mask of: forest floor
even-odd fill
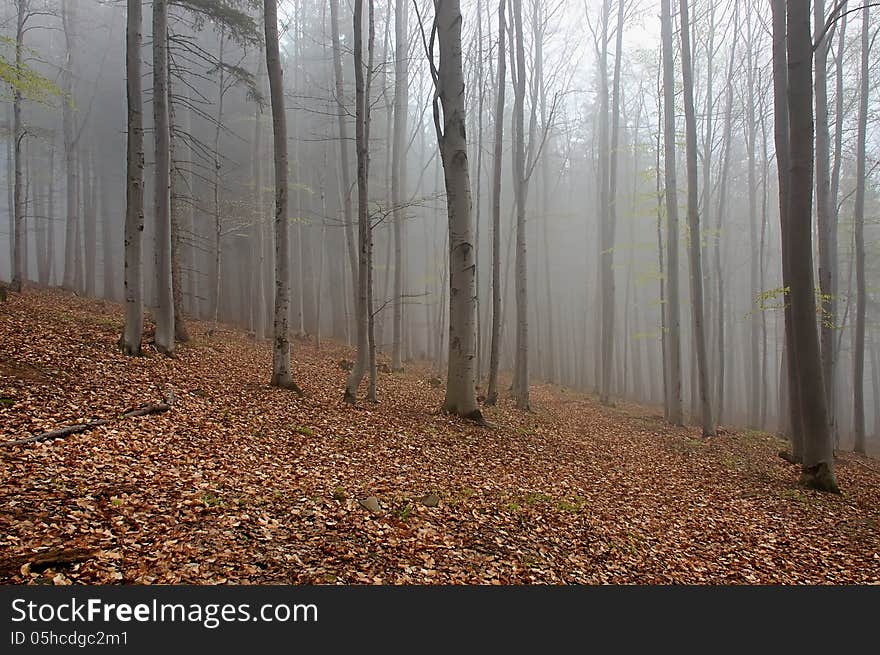
[[[605,408],[587,396],[544,384],[533,385],[534,413],[519,413],[508,400],[485,412],[495,427],[488,430],[438,413],[444,389],[432,385],[430,369],[412,364],[404,374],[380,374],[380,405],[346,406],[341,399],[346,374],[339,361],[353,357],[350,349],[328,341],[319,351],[310,343],[294,341],[294,372],[306,398],[269,387],[270,345],[228,328],[208,336],[209,323],[188,322],[193,338],[170,360],[148,346],[144,358],[122,357],[117,344],[122,326],[122,306],[51,290],[32,290],[0,304],[0,440],[7,441],[95,418],[113,418],[141,404],[158,402],[173,389],[174,406],[165,413],[114,421],[84,434],[20,446],[0,446],[0,583],[103,583],[877,583],[880,576],[880,462],[843,453],[836,461],[842,495],[820,494],[797,486],[798,470],[776,455],[784,442],[766,433],[729,431],[710,441],[695,429],[671,428],[650,410],[630,405]],[[360,502],[371,495],[380,501],[374,513]],[[43,558],[75,560],[67,563],[39,562]]]

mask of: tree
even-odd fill
[[[154,0],[153,7],[153,102],[155,161],[154,204],[155,226],[155,269],[158,300],[156,315],[155,343],[158,350],[171,357],[175,351],[174,311],[172,282],[171,249],[170,189],[171,182],[170,133],[168,108],[167,67],[167,0]]]
[[[74,119],[73,92],[73,74],[75,46],[73,40],[73,32],[74,12],[70,0],[62,0],[62,21],[65,38],[65,63],[62,73],[62,88],[67,101],[63,103],[63,130],[66,178],[66,220],[63,277],[62,286],[70,291],[76,287],[78,259],[76,244],[76,236],[78,232],[78,207],[77,194],[78,184],[76,143]]]
[[[715,431],[710,401],[703,303],[703,275],[702,270],[700,224],[698,207],[696,133],[696,125],[693,95],[693,77],[691,60],[690,27],[688,16],[688,0],[680,0],[682,81],[683,79],[686,134],[686,151],[688,186],[687,212],[690,235],[689,251],[691,294],[691,308],[694,345],[697,356],[697,381],[703,436],[715,436]]]
[[[270,89],[270,97],[273,125],[274,164],[275,172],[275,288],[273,346],[273,366],[270,385],[293,390],[301,396],[302,392],[292,379],[288,322],[290,298],[290,275],[288,221],[288,165],[286,120],[284,106],[284,95],[278,36],[277,0],[264,0],[264,24],[267,73]]]
[[[675,93],[673,35],[670,0],[661,0],[661,30],[663,69],[664,163],[665,195],[667,226],[667,275],[666,294],[668,299],[666,310],[667,330],[667,355],[669,412],[668,419],[673,425],[683,425],[681,386],[681,366],[678,246],[678,209],[676,173]]]
[[[22,197],[22,143],[25,135],[22,124],[22,90],[20,85],[13,85],[13,130],[12,135],[14,152],[13,233],[10,237],[14,242],[13,251],[11,290],[20,292],[26,279],[27,272],[24,265],[24,261],[26,254],[24,246],[24,207],[25,201]],[[15,0],[16,14],[15,63],[16,70],[21,70],[23,63],[22,57],[25,26],[29,8],[26,0]]]
[[[505,103],[506,67],[505,34],[507,30],[505,16],[506,0],[499,0],[498,14],[499,18],[498,59],[497,73],[492,186],[492,312],[489,375],[485,405],[495,405],[497,401],[497,389],[500,354],[501,326],[501,269],[500,216],[503,149],[503,119]]]
[[[403,198],[406,193],[406,176],[407,168],[406,145],[408,104],[408,84],[407,10],[408,0],[397,0],[395,11],[395,49],[394,72],[395,77],[393,122],[393,154],[391,182],[391,190],[393,210],[394,263],[393,314],[392,341],[392,369],[398,371],[402,369],[402,361],[401,354],[403,333],[403,252],[405,221]]]
[[[523,0],[513,0],[514,46],[516,57],[516,67],[514,73],[514,96],[513,119],[514,150],[513,154],[514,174],[514,188],[516,209],[515,282],[516,312],[516,336],[513,393],[517,409],[530,410],[529,391],[528,319],[526,216],[526,203],[528,187],[526,168],[524,114],[526,75],[521,5]]]
[[[433,117],[444,174],[447,203],[449,253],[449,340],[446,393],[442,410],[482,424],[483,418],[476,401],[476,285],[473,237],[472,203],[467,152],[465,98],[465,85],[462,67],[461,12],[459,0],[443,0],[435,3],[436,13],[430,43],[425,45],[435,87],[433,102]],[[439,46],[439,66],[435,66],[433,58],[435,36]]]
[[[363,58],[363,0],[355,0],[354,9],[354,56],[356,99],[356,135],[358,206],[358,268],[356,305],[357,357],[347,381],[344,393],[344,401],[352,404],[356,402],[357,390],[369,364],[370,341],[369,336],[370,288],[371,284],[370,275],[371,228],[368,207],[368,178],[369,154],[367,137],[369,100],[365,84]]]
[[[814,55],[816,137],[815,144],[817,232],[818,238],[818,280],[821,294],[820,307],[822,314],[820,321],[820,343],[823,374],[830,424],[834,424],[833,413],[834,400],[833,381],[835,377],[833,315],[833,293],[832,282],[833,272],[836,268],[836,252],[831,249],[832,221],[837,222],[832,210],[831,185],[830,156],[830,140],[828,114],[827,73],[827,60],[831,42],[830,35],[826,35],[818,42]],[[822,30],[825,21],[824,0],[815,0],[813,7],[815,30]]]
[[[816,325],[816,307],[813,274],[812,226],[813,152],[812,61],[812,41],[810,27],[810,0],[787,0],[786,12],[787,98],[789,122],[789,192],[786,230],[782,234],[788,245],[790,260],[789,300],[791,307],[790,317],[793,329],[793,347],[788,356],[797,360],[799,387],[799,405],[803,438],[802,484],[819,490],[837,492],[838,488],[835,477],[832,444],[828,422]]]
[[[869,57],[870,53],[869,22],[870,3],[865,3],[863,10],[861,37],[861,65],[856,164],[856,187],[854,211],[855,260],[856,272],[856,310],[853,352],[853,429],[855,442],[854,447],[855,452],[864,454],[866,449],[864,390],[865,333],[866,307],[865,256],[865,238],[864,233],[865,213],[866,159],[866,147],[869,93]]]
[[[142,0],[127,0],[126,55],[127,135],[126,176],[126,203],[124,245],[124,278],[125,324],[122,342],[123,351],[128,355],[139,355],[141,351],[141,341],[143,330],[142,248],[142,235],[144,224],[143,193],[144,173],[143,122],[140,49],[141,45]]]
[[[343,210],[344,226],[349,263],[352,282],[352,290],[355,307],[358,301],[358,268],[353,226],[353,215],[351,195],[351,179],[349,167],[348,142],[348,133],[345,116],[347,111],[344,102],[344,81],[341,57],[341,50],[339,30],[339,0],[330,0],[331,26],[331,34],[333,49],[333,59],[336,103],[337,109],[337,132],[339,147],[339,176],[340,192],[343,202]]]

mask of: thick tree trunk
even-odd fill
[[[142,0],[128,0],[126,43],[127,132],[127,170],[124,248],[124,277],[125,323],[122,346],[126,355],[139,355],[141,351],[141,341],[143,330],[142,245],[142,235],[144,227],[144,162],[142,88],[140,49],[141,45]]]
[[[436,4],[436,21],[440,60],[437,81],[437,91],[442,108],[442,133],[436,98],[434,107],[436,126],[443,166],[447,201],[449,250],[449,345],[446,392],[442,410],[480,422],[483,418],[476,401],[476,324],[475,254],[472,240],[473,234],[472,204],[467,153],[465,99],[465,87],[462,66],[462,47],[461,36],[462,18],[459,0],[445,0]]]
[[[497,401],[497,391],[501,333],[501,253],[500,222],[503,149],[503,132],[506,78],[506,58],[505,43],[506,29],[505,10],[506,0],[499,0],[499,23],[496,104],[494,120],[494,140],[492,184],[492,312],[489,375],[485,404],[494,405]]]
[[[870,4],[865,4],[863,10],[861,37],[861,63],[856,165],[856,186],[854,216],[855,260],[856,274],[856,303],[855,330],[853,342],[853,420],[854,450],[863,455],[866,451],[866,439],[864,393],[865,331],[866,313],[865,246],[864,226],[865,222],[866,148],[869,94],[869,59],[870,51],[869,28],[869,18]]]
[[[292,379],[288,319],[290,297],[289,282],[288,181],[287,135],[281,62],[279,52],[277,6],[277,0],[264,0],[264,25],[267,73],[269,81],[274,140],[275,198],[275,289],[273,347],[273,367],[270,385],[290,389],[301,395],[301,391]]]
[[[702,271],[700,225],[698,210],[696,133],[696,124],[693,97],[693,79],[691,62],[690,29],[688,17],[688,0],[680,0],[682,78],[683,78],[686,137],[688,187],[688,222],[690,233],[689,255],[691,286],[691,305],[693,337],[697,361],[697,384],[703,436],[715,436],[715,430],[710,401],[703,304],[703,275]]]
[[[801,482],[807,486],[826,491],[838,491],[834,471],[832,443],[828,424],[816,322],[816,307],[813,271],[812,234],[813,142],[812,80],[812,40],[810,28],[810,0],[787,0],[787,41],[790,183],[788,222],[788,240],[790,252],[790,292],[791,318],[794,330],[794,347],[790,354],[799,361],[797,367],[800,380],[800,410],[803,432],[803,464]]]
[[[774,133],[776,152],[779,194],[779,210],[781,230],[783,287],[789,287],[791,279],[789,245],[789,197],[791,193],[789,116],[787,100],[788,72],[786,45],[786,27],[785,0],[771,0],[772,16],[774,107]],[[795,346],[792,326],[790,294],[786,293],[783,297],[784,302],[785,328],[786,399],[789,411],[788,421],[792,446],[791,460],[798,462],[802,461],[803,435],[801,423],[799,381],[797,365],[798,358],[793,356]]]
[[[668,400],[669,404],[668,421],[674,425],[683,425],[681,377],[682,372],[681,357],[678,245],[679,232],[676,169],[675,90],[673,33],[670,0],[661,0],[661,27],[663,68],[664,116],[664,156],[665,194],[667,222],[667,264],[666,287],[668,300],[666,305],[667,337]]]
[[[167,46],[167,0],[154,0],[153,7],[153,98],[155,162],[154,204],[155,220],[155,269],[158,306],[155,315],[156,320],[155,343],[158,350],[166,355],[173,356],[175,347],[174,312],[171,263],[170,188],[170,136],[168,110],[167,67],[168,63]]]

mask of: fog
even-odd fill
[[[522,0],[523,71],[514,53],[513,1],[507,8],[505,107],[498,115],[498,2],[462,0],[462,48],[476,268],[478,393],[484,395],[490,366],[492,311],[492,211],[496,124],[501,121],[500,273],[501,313],[500,365],[503,396],[517,355],[517,189],[514,73],[524,76],[525,244],[528,380],[597,394],[608,403],[631,401],[663,409],[668,385],[663,334],[670,293],[665,117],[659,3],[643,0]],[[769,1],[710,0],[690,6],[704,328],[711,422],[722,426],[787,432],[784,306]],[[262,4],[241,0],[169,2],[169,72],[172,121],[172,227],[184,315],[250,330],[256,338],[272,338],[274,292],[273,133],[263,40]],[[126,190],[126,3],[94,0],[0,0],[3,63],[15,62],[17,16],[25,5],[24,64],[47,84],[22,96],[23,271],[29,285],[66,286],[79,293],[123,301]],[[435,90],[428,61],[433,2],[406,3],[406,39],[395,38],[395,2],[374,3],[372,69],[366,73],[369,96],[369,215],[373,226],[372,305],[379,362],[391,362],[394,343],[393,307],[401,303],[401,364],[426,359],[441,378],[447,365],[450,303],[447,197],[432,110]],[[356,344],[354,255],[357,212],[352,1],[339,1],[339,49],[343,76],[340,97],[334,69],[330,3],[325,0],[278,1],[289,158],[290,332],[299,338]],[[830,209],[837,236],[830,259],[836,290],[832,307],[820,290],[818,219],[812,226],[817,297],[833,348],[832,430],[837,448],[850,449],[854,444],[853,381],[858,280],[856,226],[863,11],[841,17],[827,36],[827,168],[832,174]],[[673,8],[675,161],[682,386],[685,420],[700,423],[701,409],[689,258],[688,183],[678,2]],[[865,334],[863,373],[868,450],[877,450],[880,427],[880,344],[875,343],[877,308],[876,96],[868,96],[864,170]],[[142,46],[145,142],[144,300],[149,308],[157,304],[154,243],[151,3],[145,3]],[[0,230],[0,279],[13,278],[14,212],[13,86],[4,77],[2,177],[9,189]],[[396,63],[407,61],[403,174],[394,175],[393,146]],[[873,13],[868,23],[868,87],[874,89],[878,55],[873,39],[880,23]],[[401,287],[395,290],[398,243]],[[65,111],[73,137],[65,137]]]

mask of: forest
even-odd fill
[[[0,0],[0,165],[7,188],[0,237],[0,582],[28,584],[273,583],[415,584],[644,583],[862,583],[880,580],[880,260],[880,133],[877,129],[880,11],[872,2],[823,0]]]

